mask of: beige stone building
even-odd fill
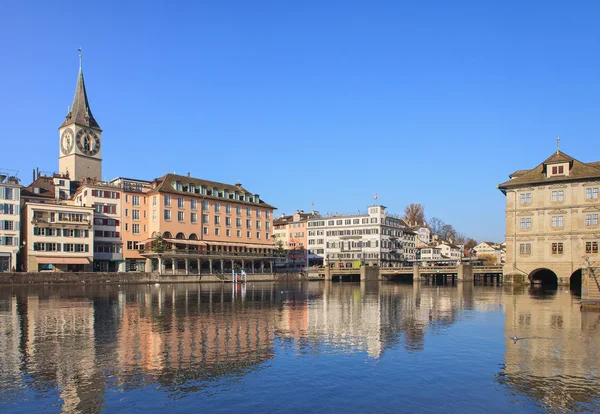
[[[509,282],[522,277],[526,283],[539,283],[567,285],[581,284],[581,269],[587,266],[586,257],[593,264],[599,262],[598,245],[600,241],[600,230],[598,219],[600,212],[600,200],[598,194],[600,186],[600,162],[583,163],[558,150],[536,167],[528,170],[520,170],[510,175],[510,180],[499,185],[499,190],[506,195],[506,262],[504,268],[505,281]]]
[[[17,268],[17,254],[21,248],[20,235],[20,197],[21,187],[17,178],[6,173],[0,170],[0,272],[9,272]]]

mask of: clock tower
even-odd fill
[[[75,94],[72,105],[69,110],[64,121],[59,128],[59,172],[68,175],[71,180],[80,181],[86,178],[97,179],[99,182],[102,178],[101,139],[102,132],[91,111],[86,92],[82,68],[80,64]]]

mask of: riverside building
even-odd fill
[[[303,210],[299,210],[292,215],[283,215],[273,222],[274,229],[273,238],[273,244],[278,250],[281,249],[285,251],[285,256],[283,259],[283,264],[294,267],[305,267],[309,265],[308,234],[307,227],[308,219],[319,215],[315,212],[305,214]]]
[[[600,162],[584,163],[558,150],[533,169],[517,171],[510,175],[510,180],[498,185],[499,190],[506,196],[506,262],[504,266],[505,280],[523,279],[530,283],[577,285],[581,280],[581,269],[591,264],[598,265],[600,261],[599,249],[600,237],[599,217],[600,213]]]
[[[234,270],[244,270],[248,272],[271,271],[274,265],[275,251],[271,237],[274,207],[262,200],[258,194],[250,192],[240,184],[232,185],[172,174],[167,174],[149,184],[151,188],[148,192],[149,214],[148,231],[150,238],[143,243],[146,249],[141,255],[151,261],[151,269],[160,273],[183,274],[214,273],[230,273]]]
[[[369,206],[366,213],[359,213],[355,215],[333,215],[309,219],[307,224],[308,234],[308,247],[312,254],[321,258],[326,266],[335,267],[356,267],[363,263],[369,265],[376,265],[384,267],[400,266],[407,262],[404,250],[405,246],[402,242],[406,229],[402,220],[398,217],[388,215],[385,206]],[[410,247],[406,247],[410,252],[412,258],[414,254],[415,235],[411,232],[406,238],[411,241]]]
[[[21,187],[17,178],[7,172],[0,170],[0,272],[9,272],[17,269],[17,255],[21,247],[20,236],[20,197]]]

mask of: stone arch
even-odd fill
[[[186,239],[185,234],[181,232],[177,233],[177,234],[175,238],[181,240],[182,240]]]
[[[582,269],[578,269],[574,271],[570,277],[570,289],[575,293],[579,295],[581,295],[582,282]]]
[[[152,231],[152,236],[150,237],[155,238],[162,236],[161,235],[161,233],[159,232],[154,231],[153,233]]]
[[[189,240],[199,240],[197,235],[195,233],[191,233],[189,237]]]
[[[528,277],[532,285],[554,286],[558,286],[558,277],[555,272],[549,269],[545,268],[538,268],[531,272]]]
[[[166,239],[170,239],[172,238],[172,234],[169,232],[167,231],[163,233],[162,237]]]

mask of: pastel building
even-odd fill
[[[94,271],[108,272],[125,271],[125,264],[123,260],[123,243],[121,237],[121,212],[121,205],[122,197],[120,188],[110,183],[100,182],[88,179],[84,179],[74,195],[73,199],[75,205],[92,207],[94,211],[93,228],[94,247],[93,256],[93,267]]]
[[[151,189],[150,182],[143,180],[120,177],[111,181],[111,184],[117,186],[122,191],[121,204],[121,238],[123,246],[123,256],[125,263],[124,271],[135,271],[142,272],[146,270],[146,258],[140,254],[144,247],[144,242],[149,239],[149,217],[150,213],[149,202],[149,198],[146,193]]]
[[[172,174],[168,174],[153,181],[147,194],[149,206],[148,232],[150,237],[145,244],[147,250],[141,255],[152,261],[151,269],[160,273],[185,274],[222,272],[229,273],[233,270],[244,270],[248,272],[271,271],[275,261],[275,250],[271,238],[274,207],[262,200],[258,194],[250,192],[240,184],[232,185]]]
[[[17,178],[6,173],[4,173],[0,169],[0,272],[8,272],[14,269],[17,270],[17,255],[20,248],[20,197],[21,187]]]
[[[319,216],[317,212],[310,213],[306,213],[302,210],[298,210],[292,215],[283,215],[274,221],[274,242],[275,246],[283,248],[286,253],[286,264],[295,267],[305,267],[309,265],[308,234],[307,226],[309,218]]]

